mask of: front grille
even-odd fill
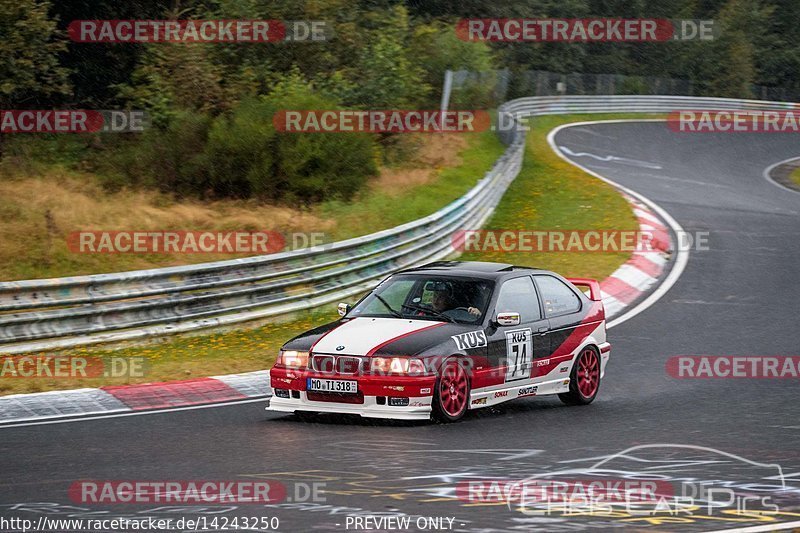
[[[312,369],[319,372],[332,373],[335,367],[335,356],[319,355],[314,355],[312,358]]]
[[[364,397],[363,393],[359,391],[357,394],[352,394],[333,392],[328,392],[308,391],[307,396],[308,400],[312,401],[357,404],[364,404]]]
[[[311,368],[317,372],[341,374],[346,375],[354,375],[367,371],[368,358],[364,357],[344,355],[320,354],[318,355],[313,355],[311,359]]]
[[[362,358],[346,356],[339,356],[336,361],[336,372],[342,374],[356,374],[363,370],[362,365],[364,364]]]

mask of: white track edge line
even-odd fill
[[[777,167],[784,164],[800,159],[800,156],[795,156],[772,164],[765,168],[762,175],[766,181],[775,186],[785,191],[789,191],[796,194],[800,194],[800,191],[793,189],[782,184],[774,180],[771,176],[771,172]]]
[[[683,230],[682,226],[665,210],[647,197],[593,171],[575,161],[569,159],[561,151],[555,143],[555,137],[561,130],[571,127],[610,123],[649,122],[665,122],[665,119],[617,119],[611,120],[588,121],[564,124],[556,127],[548,133],[547,140],[551,148],[561,159],[595,177],[613,186],[624,193],[634,197],[646,205],[660,216],[668,225],[676,235],[682,234]],[[667,276],[652,293],[636,306],[624,313],[607,324],[607,329],[617,326],[634,317],[652,306],[665,295],[681,276],[688,262],[689,256],[689,249],[683,250],[678,246],[675,261],[672,268]]]
[[[0,425],[0,430],[10,428],[30,426],[47,425],[97,420],[102,419],[127,417],[130,416],[149,415],[173,412],[195,410],[229,406],[248,403],[263,402],[267,400],[269,396],[260,397],[216,403],[191,406],[187,406],[145,411],[134,411],[98,416],[93,416],[65,419],[15,423],[11,423]]]
[[[706,533],[755,533],[769,531],[774,531],[787,530],[785,529],[800,527],[800,521],[796,521],[792,522],[776,523],[768,525],[745,527],[717,530],[706,530]]]

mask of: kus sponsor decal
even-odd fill
[[[486,334],[482,331],[475,331],[451,336],[459,350],[465,350],[488,346]]]
[[[530,387],[525,387],[518,390],[518,397],[530,396],[534,396],[536,395],[538,390],[538,386],[528,386]]]
[[[471,402],[473,406],[474,405],[486,405],[487,403],[487,398],[485,397],[477,399],[476,399]]]

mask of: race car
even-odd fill
[[[563,402],[572,405],[589,404],[595,399],[611,352],[606,337],[605,314],[597,281],[589,279],[568,279],[549,271],[500,263],[441,261],[391,274],[354,305],[338,304],[340,319],[301,334],[284,344],[270,373],[273,392],[267,410],[306,415],[310,413],[347,413],[370,417],[397,419],[435,419],[446,423],[460,420],[468,410],[482,408],[523,397],[557,394]]]

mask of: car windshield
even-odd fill
[[[494,284],[487,280],[463,277],[451,277],[415,274],[404,274],[390,277],[385,280],[351,310],[348,316],[355,317],[388,317],[420,319],[472,324],[480,323],[485,315]]]

